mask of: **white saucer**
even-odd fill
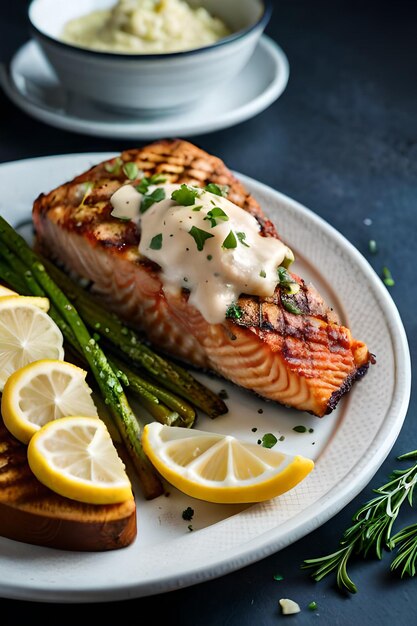
[[[93,103],[70,94],[63,89],[46,59],[35,41],[29,41],[20,48],[12,59],[10,67],[0,66],[0,83],[11,101],[31,116],[48,124],[62,129],[96,136],[129,139],[155,139],[165,136],[188,136],[210,132],[235,125],[254,116],[267,108],[282,94],[288,82],[289,68],[287,57],[282,50],[272,39],[263,34],[252,57],[244,69],[227,87],[219,92],[210,94],[198,108],[160,117],[141,117],[127,116],[103,109]]]

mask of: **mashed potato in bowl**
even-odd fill
[[[62,40],[73,45],[100,51],[128,54],[156,54],[176,52],[199,48],[209,45],[230,34],[229,28],[218,18],[209,14],[203,7],[194,8],[183,0],[119,0],[111,10],[96,11],[72,20],[65,25],[62,35]]]

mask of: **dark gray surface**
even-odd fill
[[[265,112],[234,128],[190,139],[203,148],[220,156],[230,167],[274,187],[309,207],[343,233],[370,261],[378,272],[387,263],[396,281],[390,292],[399,310],[408,335],[413,361],[416,357],[415,264],[417,221],[417,2],[374,3],[339,1],[288,0],[275,3],[273,19],[266,30],[288,54],[291,72],[288,87],[280,99]],[[373,496],[372,489],[386,482],[399,454],[417,448],[416,415],[416,392],[413,386],[410,408],[404,426],[389,456],[364,491],[329,522],[291,546],[259,562],[224,577],[167,594],[121,602],[86,605],[56,605],[0,600],[1,623],[8,626],[40,619],[45,626],[58,623],[87,623],[86,615],[96,623],[118,623],[127,620],[126,613],[133,615],[132,623],[140,624],[146,611],[152,616],[146,621],[187,626],[225,625],[260,626],[282,623],[368,626],[372,624],[407,626],[417,624],[417,579],[401,579],[388,573],[391,555],[385,552],[382,561],[354,561],[349,570],[360,591],[354,596],[345,596],[335,589],[333,578],[315,584],[299,566],[305,558],[322,555],[336,549],[341,534],[360,505]],[[1,118],[0,161],[53,154],[124,149],[141,143],[107,140],[68,133],[43,125],[18,110],[0,93]],[[0,59],[6,61],[28,37],[24,18],[26,3],[0,3]],[[279,597],[293,598],[303,609],[296,616],[282,616],[278,606]],[[416,512],[410,508],[401,515],[401,526],[417,519]],[[378,242],[379,253],[372,257],[367,250],[370,237]],[[306,607],[314,599],[319,609],[312,613]],[[272,577],[280,572],[285,579],[277,583]],[[365,226],[364,218],[372,219],[372,226]]]

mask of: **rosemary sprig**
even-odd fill
[[[396,545],[401,544],[398,555],[391,564],[391,569],[396,569],[403,566],[402,575],[406,573],[413,577],[416,571],[417,551],[417,524],[408,527],[391,537],[393,525],[405,500],[412,506],[414,488],[417,482],[417,462],[409,468],[404,470],[394,470],[390,476],[390,481],[378,488],[373,490],[378,495],[360,508],[352,518],[353,524],[345,530],[339,543],[340,549],[333,553],[322,557],[304,560],[301,569],[314,568],[311,577],[318,582],[332,572],[336,571],[336,580],[338,588],[353,593],[357,593],[357,587],[348,575],[347,564],[350,558],[355,555],[360,555],[366,558],[372,554],[382,560],[383,549],[392,550]],[[417,459],[417,450],[398,456],[398,460]]]
[[[417,569],[416,570],[417,560],[417,522],[402,529],[391,538],[390,543],[390,548],[392,549],[399,545],[398,554],[392,562],[391,565],[391,571],[400,570],[401,566],[401,579],[407,574],[411,577],[415,576]]]

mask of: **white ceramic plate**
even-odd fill
[[[0,538],[0,596],[50,602],[80,602],[122,600],[177,589],[226,574],[261,559],[299,539],[329,519],[358,494],[376,472],[395,442],[407,411],[410,393],[410,359],[406,335],[396,307],[382,282],[359,252],[333,228],[297,202],[260,183],[237,173],[249,190],[268,211],[286,241],[296,253],[295,270],[313,282],[350,327],[355,337],[365,340],[378,361],[331,415],[321,419],[266,403],[243,391],[217,380],[200,378],[217,391],[224,387],[229,394],[229,413],[214,420],[199,415],[198,428],[233,433],[253,442],[269,431],[286,439],[278,444],[283,451],[299,452],[317,460],[313,472],[293,490],[274,500],[251,506],[214,505],[191,499],[172,489],[171,496],[146,502],[138,496],[138,537],[129,548],[105,553],[74,553],[32,546]],[[18,161],[0,166],[0,213],[14,225],[30,217],[32,201],[41,192],[46,192],[111,155],[100,153],[57,156]],[[189,522],[182,520],[182,512],[188,505],[194,509],[193,532],[188,531]],[[313,429],[312,433],[296,433],[292,427],[301,424]]]
[[[100,108],[92,102],[72,96],[63,89],[36,42],[30,41],[22,46],[13,57],[9,68],[0,67],[0,83],[8,97],[20,108],[31,116],[48,124],[62,129],[97,136],[130,139],[154,139],[163,136],[189,136],[210,132],[232,126],[251,118],[271,105],[284,92],[289,76],[288,61],[282,49],[271,39],[263,34],[253,55],[247,65],[225,90],[209,94],[203,103],[194,109],[156,117],[130,117]]]

